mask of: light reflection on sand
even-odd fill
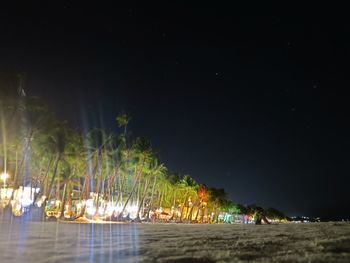
[[[350,223],[290,224],[282,225],[203,225],[157,224],[64,224],[53,222],[0,222],[0,263],[26,262],[30,263],[61,262],[169,262],[264,262],[270,262],[271,260],[287,262],[303,261],[318,262],[350,262]]]

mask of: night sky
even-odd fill
[[[134,136],[145,136],[150,139],[160,158],[170,170],[190,175],[199,182],[212,186],[225,188],[232,200],[244,204],[256,203],[265,206],[278,208],[290,215],[335,216],[349,217],[349,157],[348,98],[345,91],[349,88],[350,23],[340,17],[308,15],[281,15],[249,16],[226,7],[205,9],[163,8],[158,10],[124,9],[101,5],[87,6],[61,1],[47,5],[23,6],[9,10],[2,8],[0,19],[0,66],[13,68],[26,74],[26,94],[44,97],[60,118],[69,120],[71,126],[83,130],[88,127],[98,126],[117,131],[115,117],[123,110],[134,116],[130,128]]]

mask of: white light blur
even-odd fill
[[[4,183],[5,185],[5,181],[9,178],[9,174],[5,172],[4,172],[2,173],[1,173],[0,177],[2,181],[3,179]]]
[[[93,207],[87,207],[86,211],[89,216],[91,216],[95,215],[96,211],[96,208],[92,206]]]

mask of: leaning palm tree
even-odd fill
[[[133,152],[136,164],[135,167],[134,178],[132,186],[128,196],[119,215],[119,220],[122,219],[122,216],[125,211],[125,210],[131,199],[131,198],[134,194],[136,187],[144,172],[145,165],[147,160],[151,155],[152,154],[152,150],[150,142],[144,138],[137,138],[134,144],[133,145]]]

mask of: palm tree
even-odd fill
[[[189,201],[189,197],[196,193],[196,188],[198,184],[196,183],[194,179],[187,175],[185,175],[182,179],[179,184],[180,188],[182,188],[184,192],[184,198],[182,204],[181,212],[180,217],[180,222],[182,221],[184,213],[184,208],[185,210],[186,205]]]
[[[153,208],[154,193],[157,180],[162,181],[164,177],[165,179],[166,170],[167,170],[164,164],[159,164],[157,159],[154,156],[150,161],[150,172],[149,174],[150,178],[148,182],[152,179],[153,179],[153,183],[151,191],[151,196],[148,211],[147,209],[146,220],[150,219],[149,218],[149,213]],[[137,215],[139,216],[139,214],[141,207],[144,203],[146,197],[147,191],[146,187],[145,186],[145,191],[142,197],[141,203],[140,203]],[[148,186],[150,184],[147,184],[147,188]]]
[[[63,160],[62,163],[61,172],[60,174],[63,186],[62,203],[60,214],[60,218],[64,218],[64,214],[67,198],[68,196],[69,205],[71,205],[71,197],[73,190],[74,186],[79,186],[80,184],[79,180],[77,178],[77,167],[73,164],[69,163],[67,160]]]
[[[13,181],[14,185],[14,190],[17,189],[20,181],[29,181],[29,178],[25,178],[24,174],[25,168],[28,164],[28,160],[31,146],[32,142],[36,140],[40,133],[47,132],[48,129],[51,129],[52,124],[52,118],[48,111],[48,107],[41,99],[34,97],[26,97],[23,101],[23,105],[22,116],[18,122],[19,128],[22,132],[20,136],[21,139],[16,147],[16,152],[20,152],[22,148],[22,157],[18,165],[16,163],[16,167]],[[14,191],[13,190],[11,199],[13,199]]]
[[[223,207],[227,201],[227,196],[224,190],[225,189],[209,188],[209,199],[210,205],[212,209],[213,216],[211,217],[211,221],[215,223],[218,221],[218,214],[222,206]]]
[[[198,219],[199,211],[205,209],[203,208],[207,205],[208,199],[208,190],[206,186],[204,185],[200,185],[197,193],[199,198],[198,205],[197,203],[198,208],[196,213],[194,221],[197,222],[198,222]],[[201,220],[203,220],[202,218]]]
[[[198,195],[198,190],[200,186],[197,182],[194,181],[191,188],[191,196],[190,194],[191,202],[189,204],[189,209],[190,209],[187,216],[187,220],[192,222],[193,215],[192,217],[193,208],[196,206],[199,206],[200,201],[200,197]]]
[[[47,138],[48,140],[47,142],[48,144],[55,156],[54,161],[54,165],[53,169],[52,176],[48,189],[48,194],[44,200],[44,204],[46,204],[46,200],[50,200],[51,197],[53,184],[56,178],[57,173],[60,162],[63,158],[66,145],[66,137],[67,129],[64,123],[58,123],[56,128],[53,129]]]
[[[108,161],[109,163],[108,156],[109,144],[113,137],[112,135],[107,135],[105,131],[101,129],[92,129],[86,134],[85,144],[88,167],[88,172],[85,178],[83,190],[82,194],[85,193],[83,199],[87,199],[87,194],[89,187],[89,180],[91,189],[93,187],[91,183],[95,182],[95,187],[94,191],[96,195],[94,202],[96,207],[99,207],[100,198],[104,188],[104,182],[106,175],[106,170],[109,170]],[[83,207],[82,212],[85,212],[85,207]],[[98,209],[96,209],[96,216],[98,212]],[[107,164],[105,167],[104,163]]]
[[[124,129],[124,137],[126,140],[127,128],[127,127],[132,118],[131,117],[130,115],[124,112],[122,112],[122,113],[118,115],[116,119],[117,121],[117,123],[119,127],[123,127]]]
[[[41,132],[36,138],[32,145],[30,153],[31,159],[31,169],[32,167],[31,173],[32,175],[37,174],[37,180],[35,180],[35,187],[40,189],[38,193],[35,193],[34,198],[33,204],[35,204],[37,199],[41,194],[45,196],[47,195],[48,189],[49,173],[53,163],[55,154],[54,149],[49,148],[53,146],[48,143],[48,138],[47,134]]]
[[[69,208],[72,204],[72,196],[74,187],[77,187],[80,191],[81,187],[81,181],[79,175],[83,173],[86,167],[86,164],[84,160],[84,157],[82,136],[76,132],[72,130],[68,130],[67,132],[65,152],[60,174],[63,186],[62,202],[61,213],[60,217],[63,218],[64,216],[64,210],[67,198],[68,196]]]
[[[151,146],[149,141],[144,138],[138,138],[134,144],[133,145],[133,153],[135,158],[136,164],[135,166],[134,181],[132,185],[131,190],[125,202],[121,212],[118,219],[122,219],[122,216],[131,198],[134,194],[134,192],[139,181],[142,175],[143,175],[145,164],[147,160],[151,155],[152,151]]]
[[[273,208],[269,208],[267,209],[266,209],[264,214],[270,219],[274,219],[281,220],[287,219],[287,216],[282,212],[277,209]]]
[[[181,183],[182,177],[179,173],[173,173],[168,176],[167,177],[166,179],[169,183],[172,189],[170,194],[172,199],[171,207],[174,209],[172,214],[170,220],[172,220],[176,219],[177,201],[177,194],[181,192],[180,181]]]
[[[146,205],[149,205],[145,217],[149,219],[149,212],[156,207],[172,207],[181,206],[180,220],[192,220],[194,211],[196,212],[194,222],[198,219],[199,211],[207,207],[213,214],[212,221],[216,222],[220,212],[237,213],[238,209],[236,204],[228,200],[223,189],[208,188],[197,184],[191,177],[175,175],[166,176],[166,169],[164,165],[159,163],[153,152],[149,141],[143,138],[138,138],[132,142],[129,138],[127,129],[131,119],[130,115],[122,112],[116,119],[118,125],[122,130],[119,138],[114,134],[107,134],[103,129],[92,129],[84,136],[69,129],[66,124],[54,120],[46,104],[39,98],[25,96],[22,87],[22,82],[3,82],[9,86],[4,89],[1,81],[2,77],[0,72],[0,116],[1,120],[0,157],[5,170],[9,170],[13,177],[8,183],[13,185],[14,190],[19,187],[21,181],[23,185],[30,183],[32,189],[40,187],[40,192],[34,194],[34,204],[40,194],[44,197],[44,204],[55,195],[56,199],[62,198],[61,217],[64,217],[64,210],[66,202],[72,203],[71,194],[75,186],[80,190],[80,200],[87,200],[89,192],[96,192],[94,204],[97,208],[106,201],[114,206],[114,198],[117,205],[122,207],[119,216],[120,220],[130,204],[137,205],[136,221],[144,215]],[[269,210],[270,215],[279,214],[273,210]],[[15,94],[13,87],[18,88],[20,92]],[[86,212],[83,206],[80,216]],[[56,192],[53,188],[56,183]]]
[[[112,149],[113,155],[113,166],[114,173],[117,178],[115,181],[117,192],[116,203],[119,207],[123,202],[123,193],[125,190],[127,183],[126,177],[127,178],[129,173],[131,156],[132,155],[131,150],[128,146],[127,141],[127,127],[132,118],[129,114],[123,112],[116,117],[117,124],[119,128],[123,128],[123,133],[119,137],[113,136],[119,140],[113,140],[115,143]]]

